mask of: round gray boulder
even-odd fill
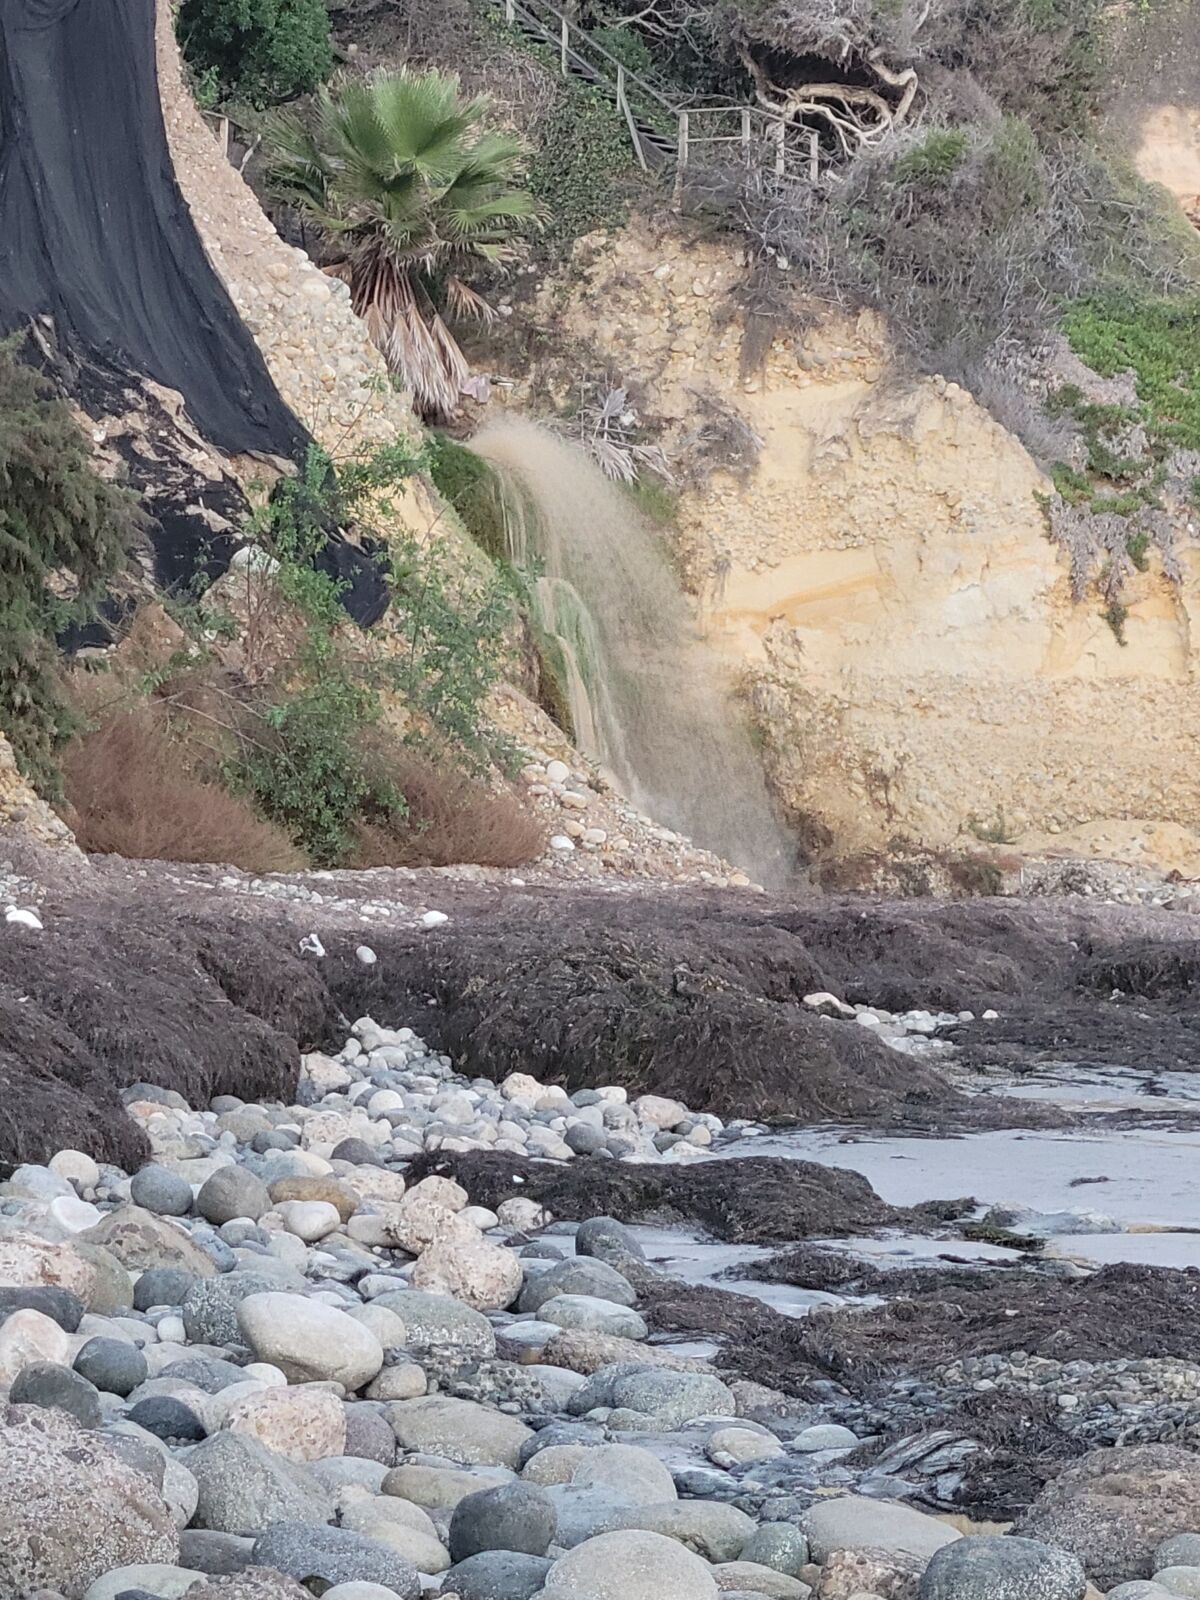
[[[193,1200],[192,1187],[187,1181],[162,1166],[151,1164],[144,1167],[132,1177],[130,1188],[130,1196],[133,1203],[155,1214],[165,1216],[185,1216],[191,1211]]]
[[[552,1564],[548,1558],[502,1550],[494,1550],[474,1555],[452,1567],[445,1577],[444,1588],[464,1600],[530,1600],[541,1592]]]
[[[23,1367],[11,1382],[8,1399],[12,1405],[31,1405],[60,1410],[75,1418],[82,1426],[89,1429],[98,1427],[101,1421],[100,1399],[96,1386],[72,1369],[50,1362],[36,1362]]]
[[[252,1564],[276,1569],[307,1585],[315,1581],[327,1585],[354,1582],[376,1583],[393,1591],[399,1600],[420,1600],[421,1582],[416,1567],[388,1545],[346,1528],[315,1526],[308,1523],[286,1522],[272,1526],[254,1541]]]
[[[1087,1586],[1084,1571],[1076,1556],[1034,1540],[1010,1536],[972,1536],[945,1546],[933,1555],[922,1578],[918,1594],[920,1600],[1082,1600]]]
[[[602,1216],[585,1220],[580,1224],[575,1237],[575,1248],[578,1256],[597,1258],[619,1269],[623,1261],[645,1261],[645,1252],[635,1235],[628,1227],[612,1217]]]
[[[452,1562],[459,1562],[483,1552],[506,1551],[543,1557],[556,1535],[557,1515],[552,1500],[537,1486],[518,1481],[472,1494],[460,1500],[451,1517],[449,1532],[449,1549]]]
[[[538,1311],[545,1302],[559,1295],[577,1295],[590,1296],[626,1307],[633,1307],[636,1303],[636,1294],[629,1282],[622,1274],[602,1260],[578,1258],[564,1260],[529,1279],[521,1293],[518,1307],[522,1311]]]
[[[674,1540],[654,1533],[621,1531],[601,1534],[569,1550],[551,1569],[545,1588],[557,1598],[573,1600],[717,1600],[718,1588],[709,1565]]]
[[[200,1215],[215,1226],[243,1217],[256,1221],[272,1207],[267,1185],[253,1173],[243,1167],[232,1165],[220,1169],[205,1181],[196,1197],[196,1207]]]
[[[1152,1566],[1155,1573],[1165,1568],[1176,1566],[1200,1566],[1200,1533],[1186,1532],[1176,1535],[1162,1542],[1154,1552]]]
[[[100,1391],[126,1397],[148,1378],[148,1366],[145,1356],[138,1347],[121,1339],[96,1337],[91,1339],[79,1350],[74,1362],[74,1370]]]

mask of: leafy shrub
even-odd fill
[[[385,715],[396,704],[407,721],[406,742],[426,750],[447,772],[480,773],[507,752],[485,723],[484,702],[498,675],[504,629],[512,610],[508,588],[498,576],[480,581],[457,569],[446,548],[436,540],[421,543],[402,530],[399,513],[389,495],[420,463],[399,445],[343,466],[335,473],[328,458],[314,448],[302,479],[285,481],[251,526],[260,547],[277,565],[258,585],[277,609],[299,615],[305,626],[290,633],[294,648],[275,661],[263,687],[243,700],[230,721],[236,744],[223,763],[227,782],[245,794],[320,866],[343,864],[352,857],[362,827],[372,828],[374,838],[409,836],[407,797],[393,775],[404,763],[404,748]],[[331,525],[352,526],[382,554],[393,596],[388,628],[366,636],[352,633],[339,602],[339,582],[314,564]]]
[[[363,813],[384,816],[404,808],[404,798],[368,762],[362,745],[364,729],[374,725],[380,715],[377,701],[333,661],[326,661],[327,670],[298,691],[256,708],[257,725],[248,731],[244,716],[239,752],[226,771],[236,788],[252,797],[262,814],[305,850],[317,867],[330,867],[343,862],[352,844],[352,826]]]
[[[532,131],[538,149],[530,168],[529,187],[542,204],[547,217],[543,238],[551,252],[560,250],[588,232],[619,227],[628,213],[634,159],[627,132],[615,105],[607,96],[573,78],[563,79],[550,109],[536,122]]]
[[[303,869],[308,862],[283,831],[258,816],[248,800],[199,775],[178,738],[173,737],[165,718],[149,704],[115,708],[69,744],[63,756],[64,791],[70,820],[81,848],[89,852],[139,859],[221,863],[257,873]]]
[[[226,98],[243,100],[256,107],[270,106],[310,92],[329,77],[334,65],[328,14],[321,0],[183,0],[178,13],[177,28],[184,56],[196,80]]]
[[[54,637],[69,626],[90,620],[109,580],[121,567],[140,520],[131,496],[100,478],[92,465],[85,439],[66,405],[55,397],[46,381],[18,357],[15,341],[0,342],[0,571],[3,575],[3,602],[0,606],[0,725],[10,739],[20,767],[42,791],[54,797],[61,791],[55,756],[72,724],[58,681]]]
[[[941,182],[953,176],[965,160],[969,146],[969,136],[963,128],[941,128],[931,130],[921,142],[909,148],[896,162],[895,173],[899,181],[916,184]]]

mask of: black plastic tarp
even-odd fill
[[[228,453],[262,452],[303,464],[310,437],[278,394],[261,354],[211,265],[176,181],[161,112],[155,56],[155,0],[0,0],[0,334],[27,329],[32,319],[50,319],[54,349],[79,376],[108,373],[119,390],[128,375],[145,375],[182,394],[192,421],[210,442]],[[155,575],[166,588],[183,587],[195,573],[223,570],[237,538],[214,540],[189,498],[172,491],[169,515],[156,485],[131,461],[133,482],[145,490],[155,531]],[[342,580],[345,609],[365,627],[387,609],[388,589],[378,563],[332,527],[320,564]]]
[[[175,179],[158,98],[154,40],[155,0],[0,0],[0,331],[13,331],[39,315],[52,317],[60,345],[76,345],[92,359],[111,359],[182,393],[196,426],[217,446],[230,452],[259,451],[300,459],[305,433],[276,390],[259,352],[207,257]]]

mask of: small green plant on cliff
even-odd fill
[[[328,14],[321,0],[182,0],[176,22],[182,51],[196,83],[203,86],[210,105],[225,99],[244,101],[255,107],[274,105],[310,92],[328,78],[334,63]]]
[[[10,740],[20,766],[41,791],[55,798],[61,790],[56,755],[72,724],[58,684],[55,638],[67,628],[91,620],[108,581],[120,570],[139,521],[132,497],[99,477],[92,465],[86,441],[66,405],[54,396],[48,383],[18,356],[15,340],[0,342],[0,728]]]
[[[520,140],[486,127],[487,99],[460,97],[458,77],[433,71],[418,73],[405,70],[323,89],[312,114],[277,113],[267,125],[267,183],[275,195],[314,222],[340,254],[353,305],[393,371],[412,387],[418,410],[430,418],[454,413],[469,369],[448,322],[465,316],[490,321],[492,308],[467,280],[475,269],[509,260],[516,234],[536,222],[539,212],[533,196],[520,186],[525,156]]]
[[[441,495],[458,514],[470,536],[493,561],[503,564],[509,560],[503,494],[492,466],[472,450],[445,433],[434,431],[429,436],[427,455],[430,474]]]

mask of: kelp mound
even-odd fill
[[[689,1224],[730,1243],[749,1243],[810,1237],[844,1237],[929,1218],[926,1208],[917,1213],[883,1203],[865,1178],[855,1172],[787,1158],[753,1157],[685,1166],[621,1163],[599,1158],[581,1158],[565,1166],[494,1152],[432,1152],[414,1161],[408,1169],[414,1178],[435,1173],[451,1176],[464,1185],[475,1203],[493,1207],[515,1195],[536,1199],[561,1220],[581,1220],[606,1214],[626,1223]],[[969,1208],[970,1201],[952,1202],[951,1211]]]

